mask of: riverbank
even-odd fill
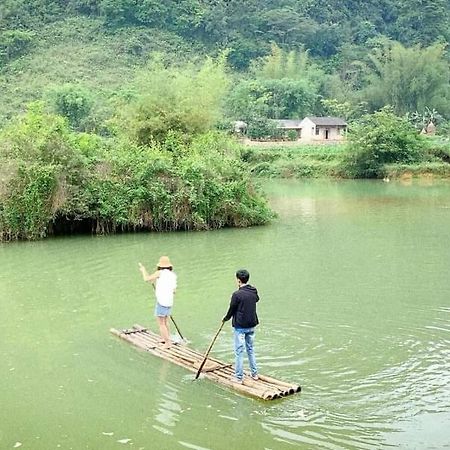
[[[274,216],[263,194],[252,181],[248,168],[240,159],[240,150],[231,138],[219,133],[200,134],[186,141],[173,134],[165,142],[140,145],[124,137],[106,139],[92,134],[78,133],[70,129],[64,118],[46,113],[37,103],[18,121],[0,132],[0,241],[33,240],[52,235],[63,235],[77,233],[104,234],[125,231],[152,231],[207,230],[228,227],[246,227],[268,223]]]
[[[249,166],[252,173],[257,177],[274,178],[353,178],[347,169],[346,160],[350,151],[348,143],[306,144],[295,142],[264,142],[264,145],[256,145],[252,142],[242,142],[242,158]],[[382,178],[425,177],[450,178],[450,141],[436,137],[423,139],[424,144],[422,150],[422,161],[408,164],[404,163],[385,164]]]

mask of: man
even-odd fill
[[[171,343],[169,327],[169,319],[174,300],[174,296],[177,285],[177,276],[173,271],[173,267],[168,257],[166,256],[161,256],[157,264],[157,269],[153,274],[149,275],[143,265],[139,262],[139,269],[145,281],[152,283],[155,289],[156,300],[155,313],[160,332],[161,340],[164,349],[167,349],[171,347]]]
[[[234,329],[235,372],[235,381],[239,383],[243,383],[243,358],[244,344],[247,354],[252,378],[258,381],[258,372],[253,347],[255,328],[259,323],[256,311],[256,304],[259,300],[258,292],[256,288],[248,284],[250,276],[248,270],[242,269],[236,272],[236,278],[238,286],[238,290],[233,293],[231,299],[229,309],[226,315],[223,319],[223,322],[227,321],[232,317],[232,325]]]

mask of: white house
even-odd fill
[[[331,140],[338,141],[344,139],[347,123],[342,118],[334,117],[306,117],[299,123],[299,138],[303,141],[324,141]]]

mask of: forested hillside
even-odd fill
[[[424,114],[429,111],[448,119],[450,115],[448,53],[450,1],[446,0],[425,1],[421,0],[328,0],[321,2],[309,0],[166,0],[162,2],[155,0],[2,0],[0,7],[0,124],[24,108],[27,102],[41,98],[54,106],[56,97],[79,90],[89,104],[89,128],[99,129],[112,113],[112,101],[119,96],[129,96],[136,70],[146,64],[150,53],[161,52],[167,63],[177,64],[198,59],[205,55],[215,57],[224,51],[232,79],[223,109],[225,117],[250,120],[257,117],[286,118],[312,114],[338,114],[351,118],[391,103],[397,114]]]

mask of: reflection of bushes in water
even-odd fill
[[[8,167],[8,185],[2,183],[0,191],[0,240],[35,239],[51,234],[74,232],[106,233],[135,230],[200,230],[224,227],[242,227],[266,223],[273,216],[266,202],[250,182],[248,170],[238,158],[231,142],[219,135],[211,134],[200,137],[175,152],[168,151],[164,144],[152,147],[139,147],[129,142],[115,143],[108,146],[94,136],[88,144],[85,137],[69,131],[65,121],[56,116],[46,115],[38,108],[32,110],[17,124],[0,134],[2,168]]]

